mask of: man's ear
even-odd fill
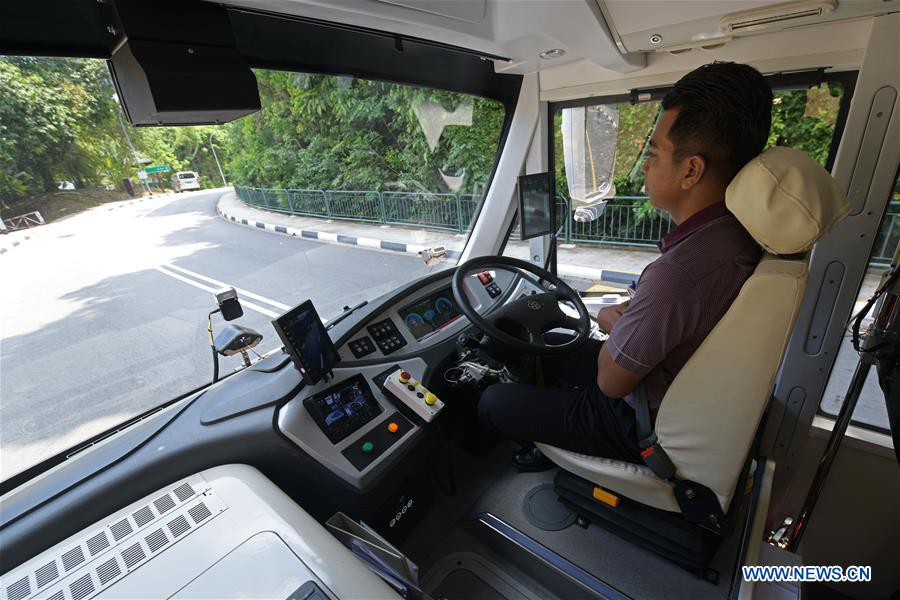
[[[706,166],[705,159],[699,155],[693,155],[686,158],[682,164],[682,181],[681,185],[682,189],[687,190],[693,187],[699,183],[705,174]]]

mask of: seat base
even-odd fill
[[[554,480],[555,490],[563,503],[593,523],[640,547],[647,549],[704,578],[714,581],[719,577],[708,565],[724,538],[685,520],[680,514],[653,508],[620,496],[618,506],[613,507],[594,499],[593,494],[595,484],[560,469]]]

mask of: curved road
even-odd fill
[[[239,288],[245,315],[235,322],[256,329],[266,337],[256,349],[262,352],[281,345],[270,324],[272,318],[310,297],[324,319],[340,314],[342,307],[374,297],[430,270],[416,257],[368,249],[289,238],[232,224],[215,215],[215,205],[223,190],[149,198],[106,205],[34,230],[33,238],[0,257],[5,281],[0,291],[0,449],[0,478],[5,478],[118,423],[207,382],[212,376],[212,361],[206,335],[206,315],[216,306],[211,291],[225,284]],[[239,364],[238,357],[222,358],[222,372]],[[224,322],[214,317],[215,332]]]

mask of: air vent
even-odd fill
[[[149,523],[154,519],[154,515],[152,511],[148,505],[135,512],[132,516],[139,529]]]
[[[189,530],[190,530],[191,526],[184,515],[180,515],[169,523],[167,525],[174,538],[177,538]]]
[[[31,594],[31,588],[28,575],[7,587],[6,592],[9,600],[22,600]]]
[[[85,559],[82,547],[78,546],[73,548],[62,555],[62,563],[65,571],[69,571],[82,563]]]
[[[115,541],[119,541],[128,535],[132,533],[133,529],[127,518],[125,518],[110,526],[111,532]]]
[[[44,565],[36,570],[35,574],[37,587],[40,589],[54,580],[59,576],[59,571],[56,562],[54,561]]]
[[[140,544],[136,543],[122,552],[122,557],[125,564],[126,568],[130,569],[146,558],[146,554]]]
[[[63,590],[59,590],[47,599],[48,600],[64,600],[65,598],[64,592]]]
[[[720,25],[724,32],[731,32],[761,29],[774,25],[791,24],[795,21],[814,19],[832,13],[836,7],[836,2],[832,0],[802,0],[795,2],[791,2],[767,6],[763,8],[733,13],[722,18]]]
[[[151,552],[156,552],[169,542],[168,538],[163,530],[160,528],[155,531],[146,537],[145,540]]]
[[[95,588],[92,578],[91,573],[88,573],[78,579],[70,585],[70,591],[72,596],[72,600],[82,600],[94,592]]]
[[[207,518],[212,514],[210,510],[205,503],[201,503],[191,508],[188,512],[196,525],[202,521]]]
[[[101,587],[111,581],[121,574],[121,569],[116,558],[112,558],[101,565],[97,569],[97,574]]]
[[[92,556],[96,555],[110,546],[110,543],[106,535],[105,531],[101,531],[101,532],[87,540],[87,546],[91,555]]]
[[[195,492],[192,487],[189,483],[185,482],[173,491],[180,502],[184,502],[193,496]]]
[[[159,513],[162,514],[174,508],[176,504],[169,494],[165,494],[156,500],[153,503]]]

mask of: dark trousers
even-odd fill
[[[636,437],[635,411],[623,400],[607,398],[597,386],[597,360],[602,342],[589,340],[585,344],[572,353],[541,358],[545,387],[522,383],[494,384],[485,389],[479,401],[478,412],[482,422],[499,434],[523,442],[534,441],[585,454],[642,463]]]

